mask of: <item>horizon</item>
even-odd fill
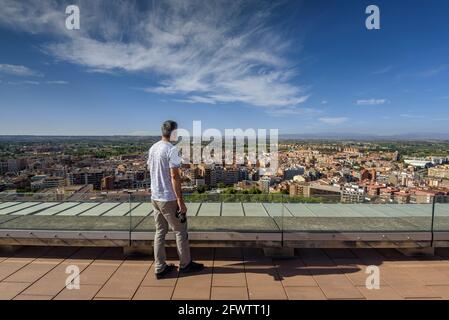
[[[3,115],[0,121],[0,135],[67,136],[158,136],[160,124],[169,117],[188,129],[193,120],[201,120],[205,128],[278,128],[280,135],[336,135],[393,137],[398,136],[446,136],[449,119],[449,62],[448,25],[446,19],[449,3],[412,1],[398,1],[376,0],[380,10],[381,30],[367,30],[365,9],[372,2],[353,0],[343,2],[315,1],[281,1],[274,4],[269,1],[178,1],[126,2],[114,1],[93,3],[88,1],[28,1],[0,0],[0,39],[9,46],[3,46],[0,56],[0,107]],[[65,8],[69,3],[80,6],[81,23],[80,30],[66,30],[65,25]]]
[[[364,141],[376,141],[376,139],[383,141],[443,141],[441,142],[449,141],[449,133],[408,133],[393,135],[347,133],[340,133],[325,132],[316,134],[304,133],[280,134],[279,140],[302,140],[306,141],[311,140],[318,140],[343,141],[347,140]],[[0,134],[0,138],[6,140],[10,138],[122,138],[160,138],[161,134],[129,135],[124,134],[84,135],[80,134],[76,135],[60,135],[22,134]],[[192,139],[197,136],[191,136]]]

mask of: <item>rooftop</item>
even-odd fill
[[[153,260],[148,257],[127,257],[117,248],[41,247],[25,247],[13,253],[0,253],[0,299],[152,299],[312,299],[449,299],[449,249],[438,249],[435,256],[422,258],[407,257],[392,249],[299,249],[297,258],[289,259],[276,259],[264,257],[258,249],[220,248],[193,248],[193,256],[208,266],[202,273],[188,276],[180,276],[175,272],[163,280],[154,280]],[[80,290],[65,289],[66,267],[74,264],[80,268]],[[380,288],[369,290],[365,285],[367,276],[365,272],[368,265],[378,265],[380,272]],[[169,260],[178,263],[174,250],[169,250]]]
[[[150,253],[155,230],[152,204],[144,197],[105,199],[88,195],[75,198],[58,199],[58,195],[7,195],[0,198],[0,299],[413,299],[418,298],[449,299],[449,247],[449,214],[449,203],[409,204],[396,204],[290,203],[286,197],[283,202],[253,201],[258,198],[246,198],[240,202],[222,202],[212,197],[202,201],[188,203],[190,239],[195,259],[204,262],[208,268],[202,273],[186,277],[173,273],[167,280],[155,281],[152,257],[132,255],[132,251]],[[66,267],[75,264],[81,271],[81,290],[65,289]],[[365,287],[366,268],[371,265],[379,266],[381,281],[380,290],[370,290]],[[173,246],[173,234],[168,234],[169,259],[175,263],[177,259]],[[399,253],[422,252],[432,253],[436,247],[435,256],[412,258]],[[289,258],[275,258],[278,253],[286,254]],[[1,252],[6,248],[12,249],[9,253]]]

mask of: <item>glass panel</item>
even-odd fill
[[[52,194],[27,194],[5,193],[0,193],[0,199],[2,202],[0,208],[0,229],[22,229],[26,230],[30,229],[30,217],[31,217],[47,210],[54,210],[61,203],[56,200],[56,196]]]
[[[392,199],[387,200],[379,198],[362,199],[352,202],[337,196],[323,195],[310,198],[285,196],[278,194],[187,194],[185,198],[188,210],[188,220],[192,241],[259,241],[282,241],[282,233],[285,239],[295,239],[295,234],[306,233],[365,233],[374,234],[431,232],[433,197],[413,197],[406,203]],[[73,196],[56,194],[21,194],[1,193],[0,198],[0,230],[42,231],[33,235],[38,238],[44,230],[47,238],[61,231],[72,232],[71,237],[99,244],[128,245],[131,238],[152,241],[155,229],[153,214],[154,209],[148,194],[111,193],[107,194],[98,193]],[[438,196],[436,200],[434,225],[435,231],[449,231],[449,196]]]
[[[434,231],[441,233],[445,232],[449,232],[449,195],[440,195],[435,197],[435,203],[434,226]],[[438,236],[439,240],[449,241],[449,238],[442,234]]]
[[[350,202],[338,196],[323,195],[316,198],[298,198],[286,196],[285,201],[284,232],[319,232],[328,233],[351,232],[360,233],[367,232],[372,233],[377,232],[381,233],[396,232],[430,232],[432,219],[432,204],[412,203],[403,204],[393,200],[385,203],[379,199],[371,198],[369,202],[368,199],[359,199],[356,201]]]
[[[83,241],[92,245],[125,245],[129,243],[129,220],[126,216],[130,209],[129,197],[128,193],[107,194],[95,193],[75,194],[30,193],[28,194],[0,194],[0,230],[11,230],[10,238],[32,237],[45,241],[49,241],[55,244],[59,241],[65,241],[68,245],[70,240]]]
[[[154,208],[151,202],[151,196],[146,193],[132,193],[130,197],[130,210],[127,215],[130,232],[130,236],[133,241],[137,241],[141,240],[146,241],[152,241],[154,236],[153,233],[155,230],[154,218],[153,214],[154,212]]]
[[[201,194],[191,194],[185,196],[186,205],[188,210],[187,214],[188,220],[188,227],[190,234],[190,239],[194,241],[206,241],[209,239],[228,241],[230,240],[241,241],[245,240],[252,241],[257,239],[256,234],[261,233],[266,234],[268,233],[277,235],[275,240],[280,240],[282,213],[281,197],[277,197],[278,207],[269,208],[274,211],[271,217],[266,208],[272,204],[274,197],[263,195],[249,195]],[[149,197],[133,196],[133,201],[143,202],[130,213],[135,214],[139,212],[139,220],[134,223],[133,234],[132,236],[141,239],[150,239],[151,232],[155,232],[154,219],[152,215],[152,208]],[[236,232],[244,234],[242,237],[233,236]],[[147,211],[138,211],[144,205]],[[275,218],[280,220],[275,222]]]

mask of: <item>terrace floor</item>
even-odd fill
[[[175,273],[165,280],[154,280],[153,260],[149,257],[123,256],[121,248],[33,247],[24,247],[12,253],[0,252],[0,299],[207,299],[411,299],[449,299],[449,249],[438,249],[435,256],[418,258],[405,256],[393,249],[302,249],[297,251],[297,257],[289,259],[276,259],[264,257],[258,249],[221,248],[195,248],[191,250],[196,259],[206,264],[207,268],[202,273],[186,276],[179,276]],[[367,265],[378,265],[380,270],[380,289],[369,290],[364,286],[367,276],[366,269]],[[75,264],[80,270],[80,290],[65,289],[66,268]],[[170,247],[167,254],[173,262],[177,262],[175,252]]]

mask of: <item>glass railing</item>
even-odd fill
[[[196,241],[218,241],[222,240],[233,241],[239,241],[264,239],[281,240],[282,226],[282,196],[266,195],[231,194],[185,194],[185,199],[187,210],[187,221],[189,232],[189,238]],[[134,239],[150,239],[151,235],[155,230],[154,213],[154,208],[149,197],[133,194],[131,198],[131,203],[142,203],[138,206],[148,206],[150,212],[140,220],[136,227],[132,229]]]
[[[52,238],[53,243],[76,239],[82,245],[88,244],[112,245],[125,244],[129,243],[130,219],[127,215],[131,209],[130,196],[126,194],[110,194],[92,193],[70,194],[34,193],[15,194],[11,193],[0,193],[0,230],[8,230],[11,237],[20,238],[37,238],[34,240],[40,240]]]
[[[284,199],[284,205],[286,208],[286,212],[284,220],[284,232],[327,232],[332,233],[351,232],[355,233],[364,232],[382,232],[386,233],[399,232],[430,232],[432,225],[432,203],[422,203],[416,204],[406,203],[402,203],[396,200],[382,198],[377,196],[373,197],[344,196],[322,195],[313,201],[298,201],[287,196]]]
[[[407,201],[394,200],[384,197],[358,197],[352,194],[346,197],[330,195],[314,195],[308,198],[278,194],[217,194],[186,194],[187,220],[190,238],[195,241],[279,241],[313,239],[314,234],[329,234],[329,240],[336,239],[344,240],[344,234],[377,234],[387,240],[397,239],[388,234],[403,234],[413,240],[413,233],[449,232],[449,196],[442,196],[407,199]],[[82,244],[90,242],[105,245],[129,244],[133,240],[151,241],[155,233],[154,210],[150,196],[146,193],[120,192],[116,193],[51,194],[43,193],[0,193],[0,230],[29,232],[28,237],[39,234],[47,237],[55,231],[53,240],[74,237]]]
[[[446,196],[435,196],[434,211],[434,216],[433,229],[435,232],[439,232],[443,233],[448,232],[449,234],[449,196],[445,195]]]

